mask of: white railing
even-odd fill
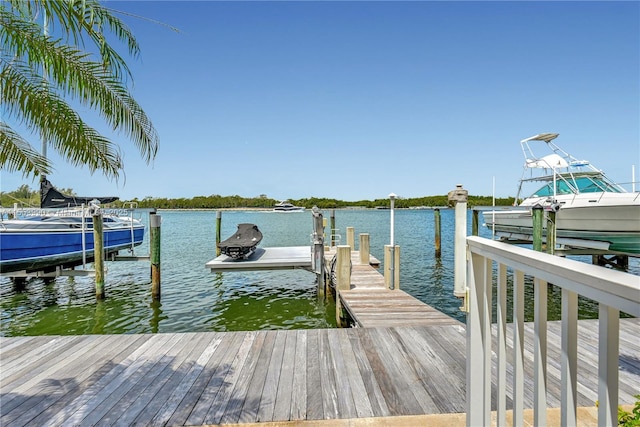
[[[577,352],[578,294],[599,303],[598,386],[598,425],[617,425],[619,334],[619,311],[640,317],[640,279],[634,275],[527,249],[504,243],[473,236],[467,238],[468,260],[467,283],[469,288],[467,327],[467,425],[491,425],[492,353],[495,358],[496,411],[497,425],[506,425],[507,379],[507,362],[511,363],[513,383],[510,388],[513,425],[523,425],[524,397],[524,293],[525,275],[533,278],[534,289],[533,388],[533,425],[546,426],[547,404],[547,282],[562,288],[561,325],[561,425],[577,425]],[[506,330],[507,304],[506,300],[508,277],[513,283],[513,354],[508,356]],[[496,284],[496,346],[492,350],[492,290]]]

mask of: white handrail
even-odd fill
[[[598,389],[598,425],[613,425],[617,424],[619,333],[619,311],[640,317],[640,279],[634,275],[547,254],[479,237],[467,237],[468,262],[467,279],[469,294],[469,311],[467,319],[467,425],[491,424],[492,342],[491,326],[492,312],[493,262],[497,263],[496,274],[497,299],[496,303],[497,339],[495,354],[497,361],[497,400],[496,404],[498,425],[506,425],[506,361],[513,364],[512,408],[514,425],[523,425],[524,359],[524,281],[526,276],[534,278],[534,354],[533,397],[534,425],[546,425],[547,393],[546,379],[547,325],[547,283],[552,283],[562,289],[561,425],[575,425],[577,408],[577,308],[578,294],[599,302]],[[513,357],[506,358],[506,303],[507,269],[511,269],[513,277]]]

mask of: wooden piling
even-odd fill
[[[389,245],[384,245],[384,279],[386,287],[390,289],[400,289],[400,247],[397,245],[393,246]]]
[[[552,256],[555,252],[556,240],[556,212],[552,210],[547,212],[547,233],[546,231],[547,239],[547,253],[552,254]]]
[[[102,213],[92,214],[93,228],[94,250],[95,289],[96,293],[96,298],[100,300],[105,298],[104,279],[104,247],[103,224]]]
[[[542,237],[544,214],[543,207],[537,203],[532,209],[533,229],[533,250],[538,251],[542,251]]]
[[[160,225],[161,223],[161,217],[154,212],[151,212],[149,216],[150,222],[150,256],[151,272],[152,294],[152,300],[160,300],[161,296],[161,229]]]
[[[216,214],[216,256],[220,256],[221,254],[221,250],[218,245],[221,241],[221,211],[217,211]]]
[[[441,256],[441,224],[440,209],[435,207],[434,212],[434,217],[435,239],[435,256],[440,259]]]
[[[346,229],[347,241],[347,245],[351,247],[351,250],[355,250],[355,231],[354,227],[347,227]]]
[[[473,208],[472,213],[472,235],[474,236],[478,236],[479,234],[479,211]]]
[[[315,205],[312,211],[314,224],[313,239],[313,246],[312,269],[316,276],[318,296],[324,298],[325,294],[324,260],[324,234],[325,220],[321,212]]]
[[[335,214],[335,210],[331,210],[330,217],[330,229],[331,241],[330,246],[333,247],[336,245],[335,237],[336,225]]]
[[[336,320],[338,327],[344,327],[348,326],[345,321],[346,315],[343,313],[344,309],[340,300],[339,294],[341,290],[349,290],[351,286],[351,247],[347,245],[340,245],[337,247],[336,286]]]
[[[359,236],[359,253],[360,263],[367,265],[369,264],[370,254],[370,235],[367,233],[361,233]]]

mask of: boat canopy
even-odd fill
[[[526,167],[531,168],[556,169],[561,168],[566,168],[570,165],[564,158],[557,154],[553,153],[536,160],[526,159]]]
[[[63,208],[81,206],[82,204],[89,205],[92,201],[97,200],[102,204],[110,203],[119,199],[113,196],[105,197],[85,197],[69,196],[62,193],[54,187],[50,181],[45,178],[42,179],[40,184],[41,208]]]

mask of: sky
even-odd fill
[[[142,48],[139,59],[126,59],[133,73],[131,93],[152,120],[160,136],[159,153],[149,165],[125,136],[112,132],[83,107],[80,111],[93,126],[118,143],[124,155],[125,173],[117,182],[68,164],[49,151],[55,170],[48,178],[59,188],[72,188],[79,196],[118,196],[123,200],[148,197],[187,198],[217,194],[284,199],[323,197],[351,201],[380,199],[394,193],[403,198],[446,194],[460,183],[473,195],[515,196],[524,161],[519,140],[541,133],[559,133],[557,144],[577,158],[589,160],[617,182],[630,183],[634,166],[637,181],[640,174],[640,2],[537,2],[516,1],[478,2],[258,1],[106,1],[108,7],[128,13],[119,17],[129,26]],[[1,171],[1,191],[11,191],[23,184],[38,188],[37,180]],[[178,33],[150,19],[178,28]]]

